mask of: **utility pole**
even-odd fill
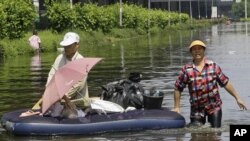
[[[148,0],[148,10],[152,9],[151,8],[151,0]],[[148,15],[148,26],[150,29],[150,15]]]
[[[189,1],[190,5],[189,3],[190,8],[189,6],[190,10],[190,17],[192,21],[192,5],[191,0]]]
[[[118,19],[120,19],[119,24],[120,22],[120,27],[122,27],[122,0],[120,0],[120,4],[119,15],[120,18]]]
[[[148,9],[151,9],[151,0],[148,0]]]
[[[245,0],[245,19],[247,19],[247,0]]]
[[[181,23],[181,0],[179,0],[179,23]]]
[[[168,26],[170,26],[170,9],[171,11],[170,6],[170,0],[168,0],[168,7],[169,15]]]
[[[200,15],[200,0],[198,0],[198,14],[199,20],[201,18]]]
[[[205,0],[205,8],[206,18],[207,20],[207,0]]]
[[[70,0],[70,6],[71,10],[73,6],[73,1],[72,3],[73,0]]]

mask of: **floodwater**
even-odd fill
[[[242,99],[245,101],[246,105],[250,108],[249,98],[250,66],[250,50],[249,46],[250,42],[248,23],[233,23],[230,25],[217,25],[199,30],[184,32],[175,32],[170,34],[164,33],[160,35],[150,35],[147,37],[138,38],[114,43],[107,45],[92,47],[86,47],[82,44],[80,52],[87,57],[102,57],[105,59],[95,66],[89,74],[88,81],[91,96],[98,96],[101,92],[101,86],[109,82],[126,78],[130,72],[141,72],[143,76],[143,80],[141,82],[145,89],[150,89],[154,87],[159,90],[164,92],[164,96],[163,107],[173,108],[173,85],[181,68],[186,62],[190,61],[191,57],[187,47],[193,39],[203,39],[208,45],[206,52],[207,56],[219,64],[232,83]],[[250,124],[250,115],[249,110],[245,111],[240,110],[234,98],[223,89],[220,89],[221,96],[223,101],[223,108],[222,127],[217,129],[209,128],[208,124],[198,128],[190,128],[154,130],[135,132],[109,133],[99,135],[81,136],[14,136],[7,133],[4,129],[0,128],[0,140],[5,141],[42,141],[49,140],[72,141],[78,141],[82,140],[87,141],[133,141],[137,140],[164,141],[217,141],[221,140],[225,141],[229,141],[229,124]],[[5,59],[0,59],[0,116],[6,112],[18,109],[31,107],[42,95],[50,67],[58,53],[41,53],[40,55],[30,56],[19,56],[15,58]],[[186,89],[181,96],[181,113],[185,118],[187,123],[189,123],[189,97]]]

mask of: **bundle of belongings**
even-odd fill
[[[125,112],[129,110],[139,109],[143,108],[143,99],[144,89],[140,83],[142,76],[140,73],[130,73],[129,77],[126,79],[108,83],[108,84],[101,86],[102,90],[101,94],[100,99],[91,99],[90,103],[90,107],[86,109],[82,112],[78,110],[72,113],[72,109],[66,109],[66,113],[65,111],[65,107],[64,109],[61,104],[56,105],[58,104],[55,103],[51,109],[53,109],[49,116],[56,117],[60,116],[68,118],[73,118],[69,115],[77,115],[78,118],[81,114],[80,118],[86,116],[86,114],[92,114],[94,113],[103,114],[119,112]],[[63,108],[63,112],[58,113],[54,111],[62,111]],[[61,114],[65,112],[67,116],[63,115]]]
[[[134,108],[139,109],[143,108],[143,99],[144,89],[140,83],[142,76],[140,73],[130,73],[128,79],[112,82],[102,86],[102,90],[101,99],[109,101],[116,103],[120,105],[125,109],[129,107],[136,107]]]
[[[64,118],[71,118],[84,117],[88,114],[95,113],[102,114],[117,112],[124,112],[130,110],[139,109],[143,108],[143,99],[144,89],[140,83],[142,76],[140,73],[130,73],[129,77],[126,79],[108,83],[108,84],[101,86],[102,90],[101,97],[97,99],[92,99],[90,100],[88,106],[85,105],[81,106],[77,105],[77,107],[73,102],[71,106],[67,106],[66,102],[60,101],[57,102],[52,105],[43,115],[44,116],[54,117],[59,119]],[[21,114],[20,117],[33,115],[35,114],[39,114],[41,109],[39,105],[38,111],[33,109]],[[76,92],[77,94],[82,95],[78,91],[77,89]],[[88,103],[89,102],[84,102],[84,103]],[[70,107],[74,107],[75,108],[70,108]],[[87,108],[82,108],[82,107],[86,107]]]

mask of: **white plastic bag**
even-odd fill
[[[96,111],[96,112],[100,114],[101,113],[107,114],[108,113],[114,113],[116,112],[121,113],[125,111],[124,108],[117,104],[109,101],[97,99],[93,99],[92,101],[91,99],[91,109]]]

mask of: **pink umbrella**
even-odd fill
[[[71,62],[65,65],[56,71],[56,72],[47,86],[43,95],[42,102],[43,100],[42,107],[42,113],[45,113],[49,108],[52,105],[57,101],[61,99],[68,91],[72,86],[84,78],[95,64],[99,62],[102,58],[81,58],[83,59],[78,59]]]

